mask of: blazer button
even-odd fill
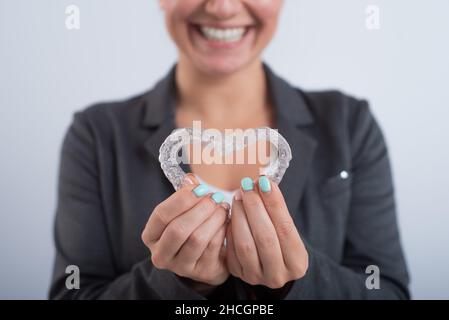
[[[340,172],[340,178],[343,180],[345,180],[349,178],[349,173],[346,171],[344,170]]]

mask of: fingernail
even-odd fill
[[[211,197],[216,204],[219,204],[223,202],[224,198],[224,194],[221,192],[217,192],[215,193],[214,193]]]
[[[267,193],[271,191],[271,184],[269,179],[265,176],[261,176],[259,179],[259,186],[260,190],[264,193]]]
[[[183,188],[184,186],[193,185],[194,183],[192,179],[188,176],[186,175],[183,180],[182,184]]]
[[[193,188],[193,192],[197,197],[201,197],[207,194],[209,190],[209,189],[205,184],[201,184],[194,189]]]
[[[241,191],[239,188],[235,193],[234,195],[234,199],[237,201],[241,201],[242,200],[242,196]]]
[[[184,187],[186,186],[199,184],[198,180],[197,179],[194,174],[190,173],[189,173],[185,175],[183,179],[182,186]]]
[[[246,192],[248,191],[252,191],[254,188],[254,184],[252,179],[247,177],[241,180],[241,185],[242,189]]]

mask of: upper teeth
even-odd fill
[[[243,36],[245,32],[245,28],[242,27],[238,28],[234,28],[220,29],[209,27],[201,27],[201,30],[205,37],[212,40],[228,42],[235,42],[240,40]]]

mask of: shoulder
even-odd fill
[[[130,144],[137,139],[136,135],[140,133],[140,125],[145,103],[145,93],[126,99],[92,104],[74,113],[73,117],[64,137],[62,147],[63,152],[73,153],[74,152],[86,154],[96,154],[98,150],[113,150],[110,148],[116,144],[116,140],[119,136],[119,141],[125,140]]]
[[[370,107],[368,100],[336,90],[312,91],[305,91],[297,89],[298,93],[303,95],[304,99],[318,126],[325,127],[329,132],[336,131],[346,134],[350,138],[354,138],[358,136],[366,134],[367,131],[374,129],[380,133],[380,129]]]
[[[122,100],[102,102],[91,105],[75,113],[75,119],[80,118],[81,120],[86,122],[90,125],[100,126],[100,127],[112,122],[121,121],[128,121],[137,120],[139,115],[143,112],[145,93]]]
[[[315,134],[320,137],[323,141],[327,141],[333,145],[338,144],[342,149],[348,151],[353,159],[358,157],[358,155],[374,152],[384,152],[386,149],[386,144],[382,130],[378,122],[373,114],[369,103],[366,99],[353,96],[341,91],[336,90],[314,91],[305,91],[297,89],[298,93],[304,96],[306,104],[314,118],[315,130]]]
[[[68,135],[75,133],[76,134],[87,136],[93,141],[104,143],[108,143],[118,135],[134,135],[140,126],[144,112],[145,106],[145,99],[147,92],[145,92],[125,99],[114,101],[108,101],[96,103],[79,110],[74,113],[71,124],[68,131]]]
[[[316,121],[319,123],[335,126],[345,127],[349,130],[354,129],[354,123],[356,122],[363,121],[372,116],[369,104],[366,99],[353,96],[341,91],[336,90],[314,91],[305,91],[297,89],[299,94],[302,94],[310,111],[313,115]]]

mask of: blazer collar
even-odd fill
[[[274,74],[268,66],[264,65],[270,95],[275,109],[277,121],[277,128],[289,143],[292,151],[292,160],[280,185],[282,191],[288,207],[291,213],[297,212],[306,182],[309,170],[317,143],[314,139],[306,133],[306,126],[312,124],[314,120],[302,92],[294,88],[285,81]],[[176,66],[174,66],[166,77],[161,80],[144,98],[146,103],[143,121],[143,126],[154,129],[144,146],[157,161],[160,146],[168,135],[175,129],[175,114],[176,92],[175,76]]]
[[[144,98],[145,104],[145,111],[143,119],[143,125],[146,127],[157,127],[162,124],[168,119],[173,118],[175,113],[175,109],[176,95],[177,93],[175,79],[176,66],[173,66],[167,75],[155,85],[153,89],[146,94]]]
[[[278,120],[282,117],[291,125],[307,125],[313,123],[313,118],[308,108],[305,100],[301,92],[293,87],[283,79],[279,77],[264,63],[264,68],[267,80],[268,88]]]
[[[264,63],[264,67],[269,91],[277,116],[285,118],[291,125],[307,125],[313,122],[313,118],[308,108],[302,93],[294,88],[284,80],[279,77]],[[169,118],[174,117],[175,104],[177,93],[175,79],[176,69],[176,65],[172,67],[167,76],[157,83],[153,89],[146,94],[145,98],[146,106],[143,121],[143,125],[147,127],[156,127],[160,125]]]

